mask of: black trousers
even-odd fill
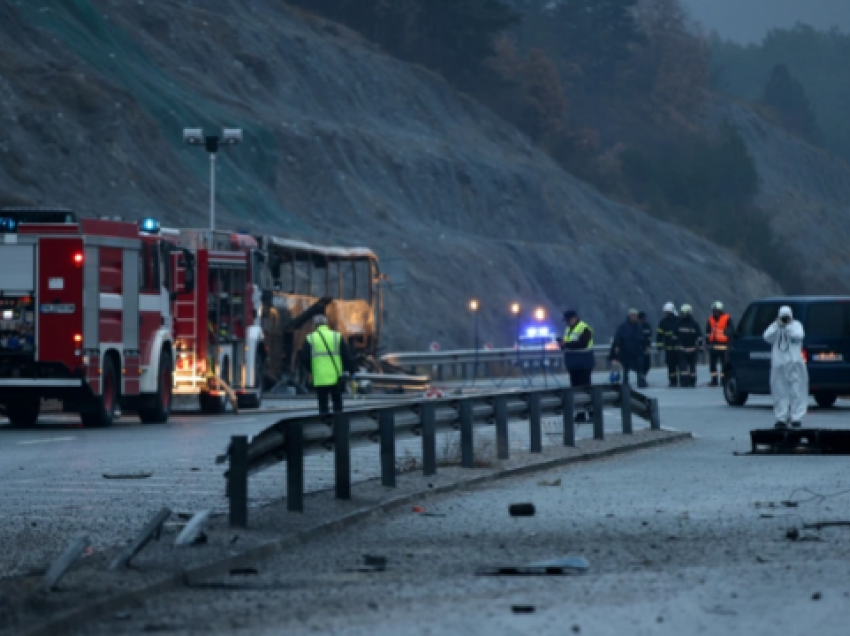
[[[643,372],[645,378],[650,371],[652,366],[652,353],[644,353],[644,363]]]
[[[679,386],[679,351],[675,349],[667,349],[665,353],[665,360],[668,372],[669,386]]]
[[[713,348],[709,350],[709,365],[710,375],[712,383],[719,381],[722,383],[724,374],[723,371],[726,359],[726,349],[718,350]],[[717,368],[719,365],[719,373]]]
[[[696,386],[696,375],[697,351],[685,351],[683,350],[679,352],[680,362],[681,386],[685,386],[692,387]]]
[[[569,369],[570,382],[572,387],[590,386],[592,383],[592,369]]]
[[[343,412],[343,406],[342,393],[339,386],[329,386],[325,387],[316,387],[319,415],[329,414],[329,398],[332,398],[333,408],[333,413],[339,413]]]

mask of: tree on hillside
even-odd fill
[[[563,131],[568,102],[564,94],[555,65],[542,49],[535,48],[530,51],[522,66],[522,86],[524,118],[527,130],[533,138],[544,145]]]
[[[495,37],[520,21],[521,15],[503,0],[288,0],[293,4],[333,20],[339,21],[362,34],[396,57],[425,66],[440,73],[451,82],[464,89],[474,89],[487,80],[484,62],[494,54]]]
[[[634,71],[634,81],[640,91],[647,95],[654,110],[668,114],[670,109],[687,118],[693,116],[703,104],[708,81],[708,46],[698,27],[693,21],[679,0],[640,0],[636,10],[636,17],[642,33],[646,36],[645,45],[635,52],[631,67]]]
[[[802,84],[794,78],[786,64],[777,64],[773,69],[764,87],[761,102],[777,114],[783,126],[789,131],[815,143],[819,141],[820,134],[815,116],[808,98]]]
[[[544,9],[551,14],[551,27],[556,30],[556,45],[559,56],[565,64],[581,73],[579,82],[584,88],[592,91],[610,86],[616,79],[620,65],[631,57],[634,45],[644,42],[634,15],[638,0],[555,0]]]

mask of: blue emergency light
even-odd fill
[[[140,223],[141,230],[145,233],[156,234],[160,232],[160,225],[159,221],[153,218],[144,218]]]
[[[526,336],[531,338],[536,337],[546,337],[550,335],[550,331],[549,328],[544,326],[545,327],[531,327],[527,328],[526,332]]]
[[[13,218],[4,217],[0,219],[0,233],[15,233],[17,230],[17,221]]]

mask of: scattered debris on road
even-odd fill
[[[508,565],[479,568],[476,573],[479,576],[560,576],[585,573],[589,568],[589,564],[583,557],[568,556],[560,558],[518,565]]]
[[[509,514],[514,517],[526,517],[535,515],[536,511],[534,504],[530,503],[521,503],[517,504],[511,504],[509,507]]]
[[[822,522],[810,524],[804,524],[803,527],[805,529],[812,529],[819,530],[823,528],[830,527],[846,527],[850,526],[850,521],[825,521],[827,522]]]
[[[531,605],[512,605],[511,608],[513,613],[517,614],[521,614],[534,613],[536,610],[535,606]]]
[[[561,486],[563,479],[559,478],[551,481],[547,480],[542,480],[538,482],[538,485],[543,486],[547,486],[556,487]]]
[[[229,576],[256,576],[260,574],[256,568],[247,567],[241,568],[234,568],[229,571]]]
[[[151,472],[140,472],[136,473],[128,473],[124,474],[118,473],[113,474],[105,473],[101,476],[106,479],[125,480],[142,479],[146,479],[151,477],[153,473]]]
[[[386,567],[388,562],[387,558],[383,556],[363,554],[364,564],[368,567],[384,570]]]

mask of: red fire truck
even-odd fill
[[[176,272],[185,274],[186,268],[182,264],[183,255],[188,252],[194,255],[196,288],[178,296],[176,304],[175,340],[176,360],[175,393],[180,394],[198,394],[202,413],[220,413],[226,408],[227,398],[222,382],[232,389],[241,408],[257,408],[262,403],[264,370],[267,355],[260,320],[262,278],[268,276],[264,255],[254,238],[246,234],[194,229],[162,229],[162,236],[182,250],[174,254]]]
[[[0,406],[14,426],[31,426],[37,421],[42,398],[61,400],[65,412],[79,412],[84,426],[99,427],[111,425],[119,407],[136,411],[143,423],[167,422],[171,408],[174,366],[174,310],[182,297],[194,293],[194,254],[154,232],[151,222],[134,223],[117,220],[79,218],[69,209],[0,209],[0,372]]]

